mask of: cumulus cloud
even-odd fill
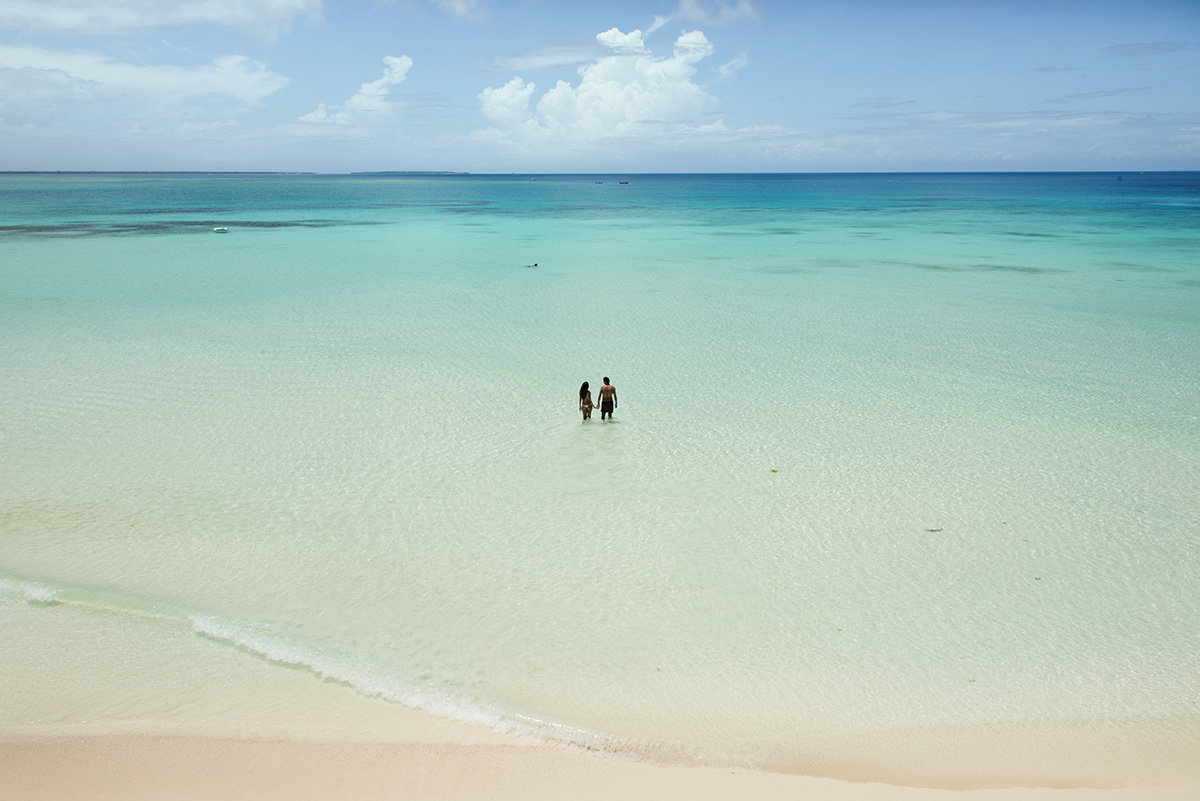
[[[0,5],[0,28],[33,31],[90,34],[112,34],[170,25],[208,23],[269,36],[288,29],[297,18],[320,19],[322,0],[257,0],[253,3],[242,0],[52,0],[4,0]]]
[[[595,37],[598,42],[608,48],[621,53],[640,53],[647,52],[644,44],[642,32],[636,29],[627,34],[621,32],[618,28],[614,27],[599,34]]]
[[[498,88],[487,88],[479,95],[484,115],[498,125],[506,129],[514,129],[526,123],[535,123],[530,113],[530,100],[535,89],[535,84],[525,82],[522,78],[514,76],[510,81]]]
[[[395,105],[390,95],[392,87],[403,82],[414,62],[407,55],[397,57],[387,56],[383,59],[385,66],[384,74],[374,81],[363,83],[358,91],[339,106],[335,106],[332,111],[322,102],[315,110],[300,117],[299,122],[348,125],[369,115],[385,115],[390,113]]]
[[[674,48],[676,59],[692,63],[696,62],[712,54],[714,48],[701,31],[697,30],[683,33],[677,38]]]
[[[389,96],[391,87],[404,81],[413,64],[412,59],[403,55],[399,57],[388,56],[383,59],[385,66],[384,74],[374,81],[362,84],[358,92],[347,100],[346,108],[358,111],[380,112],[389,110]]]
[[[580,146],[616,138],[642,138],[667,135],[689,125],[697,125],[700,117],[715,108],[717,100],[693,80],[699,62],[714,52],[711,44],[700,30],[688,31],[676,38],[670,57],[657,57],[646,48],[640,30],[624,33],[614,28],[596,37],[611,52],[578,69],[579,81],[575,84],[560,80],[535,101],[536,85],[518,76],[499,87],[489,87],[478,95],[482,111],[493,127],[477,133],[478,138],[520,147],[556,144]]]

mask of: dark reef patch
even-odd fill
[[[374,222],[315,219],[276,221],[214,219],[133,223],[95,222],[75,221],[52,225],[18,225],[0,226],[0,238],[82,238],[86,237],[158,235],[192,233],[210,233],[214,227],[228,228],[232,231],[239,229],[328,228],[344,226],[364,226],[386,224]]]

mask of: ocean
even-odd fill
[[[1199,752],[1200,704],[1200,173],[1092,174],[506,175],[4,174],[0,182],[0,637],[0,732],[138,730],[252,734],[280,725],[295,736],[331,736],[321,719],[287,718],[297,698],[336,686],[356,711],[336,734],[369,740],[393,706],[642,758],[929,783],[999,781],[972,769],[951,777],[943,744],[1088,740],[1097,749]],[[580,420],[578,387],[609,376],[619,395],[613,421]],[[1033,758],[1004,767],[1013,781],[1089,781],[1059,776]]]

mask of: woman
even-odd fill
[[[593,409],[593,402],[591,394],[589,390],[589,382],[585,381],[582,385],[579,392],[579,407],[582,413],[583,422],[589,420]]]

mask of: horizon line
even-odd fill
[[[1122,174],[1197,173],[1200,169],[1178,169],[1012,170],[877,170],[749,171],[578,171],[544,172],[525,171],[481,172],[442,170],[387,170],[365,171],[267,170],[96,170],[0,170],[0,175],[248,175],[271,176],[352,176],[433,177],[553,176],[610,176],[630,175],[657,176],[812,175],[945,175]]]

